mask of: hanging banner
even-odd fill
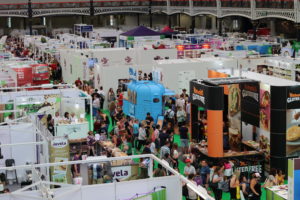
[[[54,137],[54,139],[50,142],[50,146],[49,150],[50,154],[50,163],[56,162],[66,162],[70,160],[70,148],[69,143],[67,138],[63,137]],[[71,183],[71,174],[70,165],[60,165],[62,166],[58,166],[50,167],[51,181],[61,183]]]

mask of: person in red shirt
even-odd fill
[[[117,95],[118,99],[117,97],[118,102],[118,106],[122,107],[123,105],[123,95],[120,89],[117,90]]]
[[[78,78],[75,82],[75,84],[77,87],[82,85],[82,83],[80,79],[80,77],[78,77]]]

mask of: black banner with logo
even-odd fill
[[[291,87],[287,87],[287,102],[286,100],[287,105],[287,109],[299,109],[300,107],[300,86],[289,86]]]
[[[260,90],[259,83],[257,82],[253,82],[251,83],[244,83],[240,84],[241,94],[242,99],[241,104],[241,117],[242,121],[248,124],[255,125],[253,126],[259,127],[259,110],[260,102],[259,104],[260,99],[259,94],[260,94]]]
[[[208,85],[202,82],[197,82],[196,80],[190,82],[190,91],[191,103],[209,110],[223,110],[224,108],[224,90],[222,86],[214,86]]]
[[[205,85],[203,85],[195,80],[190,82],[190,93],[191,103],[204,108],[206,107],[205,89],[206,89]]]

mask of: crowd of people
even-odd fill
[[[189,96],[184,89],[181,94],[166,100],[165,104],[167,108],[165,112],[163,125],[155,124],[151,113],[147,113],[144,120],[140,121],[125,115],[122,110],[123,102],[123,98],[122,88],[117,88],[116,94],[111,87],[106,95],[101,86],[99,90],[91,88],[89,92],[93,98],[93,114],[95,118],[94,132],[90,132],[87,138],[89,149],[89,155],[103,155],[94,149],[99,149],[99,142],[109,140],[116,146],[128,155],[139,154],[153,154],[157,156],[167,165],[171,167],[185,176],[191,181],[207,189],[208,193],[213,193],[216,200],[221,200],[224,193],[230,193],[230,199],[235,200],[243,198],[251,200],[256,200],[260,199],[262,192],[262,187],[267,187],[279,184],[283,184],[284,176],[281,171],[277,172],[272,169],[268,177],[263,185],[261,185],[262,179],[261,174],[257,173],[248,174],[234,171],[235,160],[221,160],[216,163],[211,162],[201,157],[198,146],[199,142],[206,138],[204,133],[198,141],[191,140],[189,136],[190,108]],[[159,164],[153,171],[153,177],[165,176],[173,174]],[[195,200],[199,198],[194,191],[183,185],[183,195],[188,200]],[[147,178],[148,176],[146,168],[147,164],[146,160],[141,160],[140,164],[141,172],[140,178]],[[203,133],[204,131],[204,124],[206,123],[205,112],[200,121]],[[185,164],[184,170],[180,171],[179,163],[180,159]],[[81,89],[83,84],[78,78],[76,85]],[[108,112],[103,112],[104,106],[104,101],[107,101],[107,108]],[[180,139],[180,143],[173,141],[176,134]],[[109,133],[108,127],[112,123],[112,129]],[[111,156],[110,151],[104,154]],[[225,141],[224,147],[227,147]]]

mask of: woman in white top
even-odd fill
[[[145,126],[142,122],[140,129],[139,127],[138,143],[138,150],[141,150],[141,146],[142,148],[143,144],[144,146],[147,139],[146,130],[145,131]]]

